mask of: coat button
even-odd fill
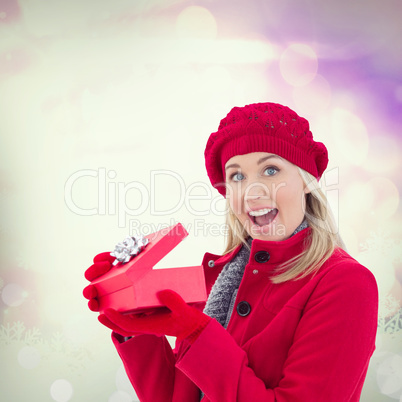
[[[215,264],[214,260],[209,260],[208,262],[208,266],[212,268],[216,265]]]
[[[241,301],[237,306],[237,313],[241,316],[243,317],[249,315],[251,311],[251,307],[249,303],[245,301]]]
[[[255,261],[259,263],[263,263],[267,262],[270,258],[270,254],[266,251],[258,251],[254,256]]]

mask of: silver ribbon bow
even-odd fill
[[[146,246],[149,242],[149,240],[140,234],[139,236],[127,237],[121,242],[116,245],[114,251],[110,255],[116,258],[112,265],[117,265],[119,262],[126,263],[130,261],[132,257],[138,255]]]

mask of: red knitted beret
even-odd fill
[[[207,172],[212,185],[223,195],[225,195],[225,181],[224,168],[227,161],[233,156],[256,152],[266,152],[278,155],[303,169],[319,179],[326,168],[328,163],[328,153],[324,144],[314,141],[307,120],[299,116],[288,107],[273,103],[257,103],[239,107],[234,107],[220,123],[218,131],[211,134],[208,140],[205,151],[205,157]]]

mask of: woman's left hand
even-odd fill
[[[110,252],[104,252],[95,256],[93,260],[94,264],[89,267],[85,272],[85,278],[90,282],[110,271],[113,265],[112,264],[115,259]],[[95,285],[91,284],[84,288],[83,293],[84,297],[89,300],[88,302],[88,306],[91,311],[99,311],[99,306],[98,293]]]
[[[98,318],[101,323],[116,332],[124,336],[129,336],[141,334],[168,335],[176,337],[180,340],[186,339],[192,343],[196,340],[211,319],[211,318],[195,308],[186,304],[182,297],[172,290],[167,289],[157,293],[158,300],[170,310],[157,311],[149,315],[141,314],[131,314],[125,315],[112,309],[106,309]]]

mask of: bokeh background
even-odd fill
[[[204,252],[223,252],[223,202],[210,185],[204,169],[203,151],[209,135],[232,107],[262,101],[282,102],[309,119],[315,138],[326,143],[330,154],[329,168],[322,181],[349,252],[376,275],[380,292],[380,313],[376,351],[372,359],[362,397],[362,401],[402,401],[402,336],[401,185],[402,99],[402,6],[400,0],[297,0],[201,1],[167,0],[0,0],[0,209],[1,213],[0,318],[0,400],[8,401],[58,401],[137,401],[111,342],[110,333],[87,308],[81,291],[87,283],[82,275],[96,253],[111,249],[128,234],[147,234],[180,221],[190,234],[158,267],[199,265]]]

